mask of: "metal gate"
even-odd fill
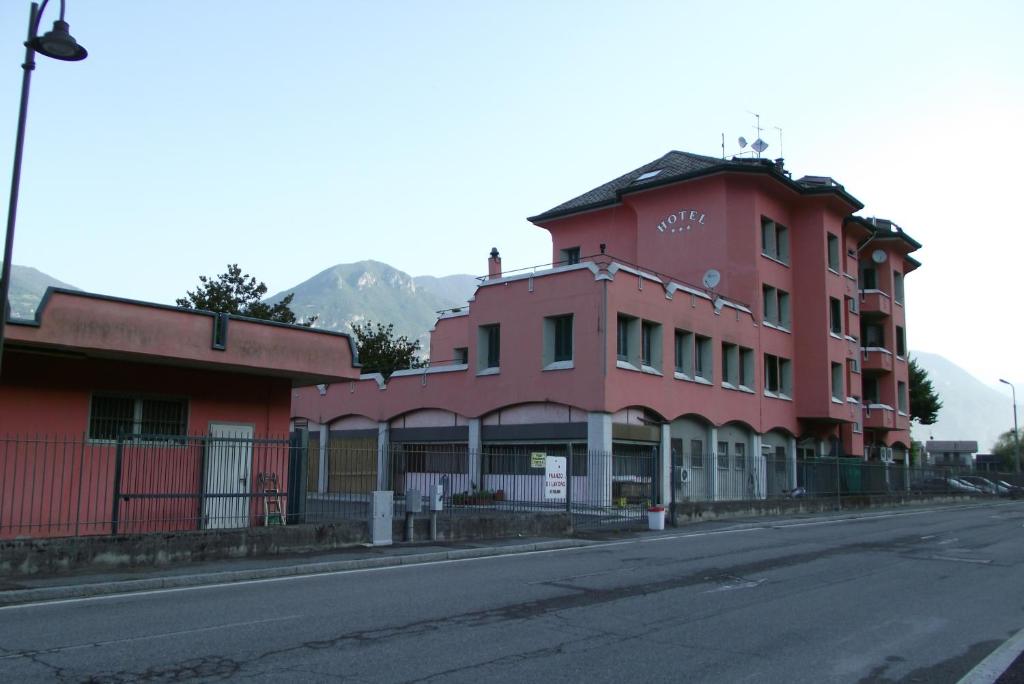
[[[589,531],[626,529],[647,526],[649,506],[657,502],[660,483],[659,452],[657,445],[621,443],[613,445],[613,452],[589,452],[586,456],[588,462],[586,468],[587,475],[581,486],[575,486],[570,493],[569,511],[574,529]]]

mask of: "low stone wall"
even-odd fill
[[[840,501],[835,498],[809,498],[706,502],[683,502],[675,504],[675,524],[744,517],[794,515],[835,511]],[[951,494],[945,495],[917,495],[913,494],[895,495],[844,495],[841,500],[842,510],[881,508],[957,502],[972,499],[967,494]]]
[[[441,513],[438,517],[438,531],[437,540],[446,542],[509,538],[510,537],[561,537],[570,536],[573,531],[568,513],[524,513],[502,512],[490,513],[480,511],[470,515],[463,514],[451,516]],[[414,520],[414,542],[428,541],[430,537],[429,517],[421,515]],[[393,521],[393,538],[396,543],[404,540],[405,528],[405,521],[397,518]]]
[[[93,536],[28,540],[7,540],[0,542],[0,576],[51,575],[77,571],[125,568],[157,567],[186,562],[332,550],[366,542],[368,538],[367,522],[341,521],[321,525],[292,525],[223,530],[213,530],[109,536]]]

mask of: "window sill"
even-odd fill
[[[543,367],[543,371],[569,370],[574,368],[574,363],[571,359],[566,361],[558,361],[550,363]]]
[[[688,374],[678,371],[674,371],[673,377],[678,380],[693,381],[693,378]]]
[[[500,367],[489,367],[477,371],[476,376],[484,376],[495,375],[500,374]]]
[[[840,405],[844,405],[844,401],[835,397],[831,397],[831,402],[834,404]]]
[[[828,266],[827,268],[828,272],[829,272],[837,276],[841,276],[841,275],[837,268],[831,267],[833,266]]]
[[[791,334],[790,328],[781,324],[768,321],[763,321],[762,324],[763,326],[789,334]]]
[[[621,369],[635,371],[640,372],[640,368],[627,361],[617,360],[616,363],[616,367]]]
[[[641,372],[646,374],[655,375],[661,377],[664,375],[654,367],[647,365],[641,365]]]
[[[829,335],[833,338],[839,340],[843,340],[844,338],[841,334],[834,332],[830,331]]]
[[[714,383],[709,379],[698,375],[693,377],[693,382],[700,384],[711,386]]]
[[[723,388],[743,393],[754,394],[754,391],[748,387],[743,385],[733,385],[732,383],[724,382],[722,384]]]
[[[776,393],[765,389],[763,393],[765,397],[787,401],[792,401],[792,399],[789,395],[782,393]]]
[[[763,257],[771,261],[786,267],[789,268],[789,263],[781,260],[774,256],[762,252],[762,257]]]

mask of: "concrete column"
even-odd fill
[[[587,486],[586,503],[597,506],[610,506],[612,493],[612,414],[604,412],[589,412],[587,421],[588,451]]]
[[[709,425],[708,430],[707,438],[709,446],[708,453],[708,463],[706,464],[707,474],[707,488],[706,499],[709,501],[715,501],[720,499],[718,488],[718,481],[719,477],[718,468],[718,456],[717,452],[718,438],[718,429],[713,425]]]
[[[911,453],[909,449],[905,453],[904,462],[903,460],[904,475],[903,479],[905,491],[910,491],[910,467]]]
[[[791,436],[787,438],[786,453],[787,489],[791,490],[797,488],[797,441],[795,437]]]
[[[481,419],[477,418],[469,419],[468,426],[468,457],[467,461],[468,465],[468,476],[470,483],[470,489],[471,491],[475,483],[476,489],[483,489],[482,476],[482,442]]]
[[[765,499],[767,488],[766,462],[762,450],[762,436],[754,432],[749,441],[751,452],[751,456],[749,460],[749,464],[754,483],[753,492],[754,497],[758,499]]]
[[[319,452],[318,493],[326,493],[328,489],[329,479],[329,452],[328,448],[329,436],[329,426],[325,424],[319,427],[320,438],[319,441]]]
[[[382,491],[391,489],[390,484],[390,471],[392,466],[390,457],[390,430],[388,422],[378,422],[378,436],[377,443],[378,447],[377,460],[377,490]]]
[[[672,494],[671,490],[672,486],[671,471],[672,465],[671,442],[671,426],[668,424],[661,424],[660,453],[660,482],[659,503],[666,505],[670,504]]]

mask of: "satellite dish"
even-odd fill
[[[876,249],[872,254],[872,261],[877,264],[881,264],[885,262],[887,258],[886,252],[881,249]]]
[[[741,149],[745,148],[746,147],[748,143],[745,137],[741,136],[738,139],[738,143]]]
[[[719,283],[721,279],[721,273],[715,269],[710,269],[703,275],[703,283],[706,289],[713,290]]]
[[[769,147],[768,143],[767,143],[760,138],[757,138],[751,145],[752,149],[754,149],[759,154],[765,151]]]

